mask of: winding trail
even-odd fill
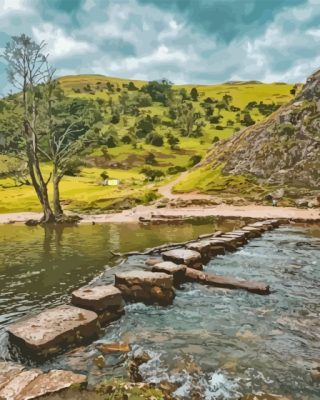
[[[240,206],[222,204],[213,206],[211,205],[201,207],[197,206],[192,206],[180,208],[171,208],[167,207],[159,209],[152,205],[140,205],[129,210],[125,210],[121,212],[112,214],[99,214],[93,215],[83,214],[80,223],[138,223],[140,218],[145,218],[149,219],[152,216],[156,217],[158,215],[164,216],[203,217],[225,217],[266,219],[273,218],[283,218],[297,221],[302,220],[309,220],[320,222],[320,209],[304,209],[292,207],[278,207],[255,205],[256,204]],[[172,188],[186,176],[189,171],[186,171],[173,181],[165,185],[158,188],[158,192],[164,197],[170,200],[180,199],[181,200],[214,200],[213,196],[195,192],[190,193],[178,194],[172,193]],[[17,223],[23,223],[30,219],[40,219],[43,214],[34,212],[23,212],[17,213],[0,214],[0,224]]]

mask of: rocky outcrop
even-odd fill
[[[0,399],[7,400],[29,400],[38,398],[51,393],[57,392],[75,385],[85,386],[87,381],[86,376],[63,370],[53,370],[45,373],[38,369],[26,369],[20,364],[9,362],[0,362]]]
[[[300,194],[319,193],[320,181],[320,111],[319,106],[320,102],[320,70],[307,79],[306,83],[299,94],[286,105],[282,107],[265,120],[242,130],[227,140],[217,143],[200,166],[210,164],[213,169],[221,166],[223,175],[239,175],[255,178],[257,183],[280,186],[285,189],[285,195],[294,198]]]
[[[72,293],[72,304],[86,309],[91,310],[97,313],[99,317],[100,324],[103,325],[119,318],[123,315],[124,311],[124,302],[122,296],[121,291],[112,285],[102,285],[104,286],[88,287],[84,287],[77,290]]]
[[[13,323],[7,327],[11,344],[18,347],[21,352],[28,356],[31,350],[33,356],[46,356],[60,352],[61,349],[71,345],[77,344],[89,338],[97,336],[100,331],[100,325],[98,320],[98,316],[95,312],[68,305],[64,305],[46,310],[37,315]]]
[[[151,272],[139,270],[116,274],[115,277],[115,285],[122,293],[125,300],[143,302],[146,304],[153,304],[166,305],[171,304],[175,296],[175,293],[173,287],[173,277],[167,273]]]

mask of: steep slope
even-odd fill
[[[306,193],[315,192],[320,189],[320,70],[307,79],[306,83],[296,97],[287,104],[283,106],[265,120],[238,132],[229,139],[218,143],[213,147],[204,161],[197,169],[191,172],[187,178],[176,187],[176,191],[199,189],[207,192],[224,189],[228,189],[228,181],[231,186],[240,181],[238,188],[248,183],[270,187],[280,186],[288,189],[287,192],[292,194],[295,190]],[[216,180],[222,180],[226,185],[217,189]]]

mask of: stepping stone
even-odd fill
[[[25,388],[39,376],[43,374],[41,370],[37,369],[33,369],[31,370],[26,370],[21,372],[12,379],[0,392],[0,399],[11,400],[16,400],[21,397],[21,394]]]
[[[188,249],[184,249],[180,248],[182,249],[176,249],[167,251],[161,254],[165,262],[166,261],[170,261],[177,264],[183,264],[189,267],[196,269],[202,269],[202,257],[200,253],[196,251]]]
[[[166,273],[142,271],[141,270],[133,271],[115,274],[115,286],[121,291],[124,298],[130,301],[144,302],[146,304],[155,304],[166,305],[171,304],[175,296],[175,293],[173,287],[173,276]]]
[[[202,261],[206,262],[209,257],[210,253],[210,248],[211,246],[210,241],[206,241],[202,240],[204,241],[200,241],[192,243],[186,245],[186,248],[190,250],[195,251],[201,254],[202,258]]]
[[[98,335],[100,331],[100,326],[97,315],[95,312],[68,305],[64,305],[45,310],[39,314],[13,323],[7,327],[11,343],[30,356],[30,350],[33,356],[48,356],[57,352],[69,345],[78,344],[84,340]]]
[[[254,227],[259,228],[265,231],[269,231],[273,229],[274,229],[272,225],[267,223],[261,222],[257,222],[255,223],[247,225],[250,227]]]
[[[242,245],[247,244],[245,243],[249,243],[248,242],[244,234],[240,235],[236,234],[234,234],[230,232],[223,235],[222,238],[232,238],[236,240],[236,241]]]
[[[88,287],[84,287],[77,290],[72,293],[72,304],[86,309],[94,311],[98,314],[100,323],[105,324],[108,322],[115,320],[119,318],[123,315],[124,311],[123,307],[124,303],[121,291],[112,285],[102,285],[104,286]]]
[[[252,236],[253,234],[253,237],[258,237],[262,236],[262,233],[260,229],[255,227],[246,226],[241,229],[245,232],[249,232]]]
[[[212,251],[214,254],[214,249],[218,247],[222,247],[224,248],[224,252],[220,254],[224,254],[226,249],[227,250],[229,251],[233,251],[237,248],[236,247],[233,243],[232,245],[233,239],[228,239],[226,238],[222,239],[218,238],[220,239],[214,239],[210,241]]]
[[[173,276],[174,286],[179,286],[185,279],[186,266],[182,264],[178,265],[172,262],[168,261],[164,261],[157,264],[152,267],[152,271],[155,272],[161,272],[169,274]]]
[[[236,248],[243,245],[244,243],[244,241],[237,237],[225,235],[224,235],[219,238],[219,239],[224,241],[224,242],[229,244],[235,248]]]
[[[18,374],[24,370],[23,366],[19,364],[11,362],[1,361],[0,364],[0,391],[8,383]]]
[[[87,377],[81,374],[77,374],[70,371],[58,370],[52,370],[47,373],[43,373],[37,377],[24,388],[15,400],[29,400],[33,399],[38,398],[45,395],[51,394],[76,385],[76,386],[85,387],[87,382]]]
[[[239,236],[243,235],[246,239],[250,239],[258,236],[256,234],[255,232],[252,232],[244,230],[237,230],[232,232],[235,235],[239,235]]]
[[[155,265],[161,262],[162,260],[159,258],[150,258],[146,260],[145,263],[146,265],[151,266]]]
[[[264,221],[264,223],[271,224],[274,228],[278,228],[281,224],[281,220],[275,219],[272,219]]]
[[[224,255],[225,253],[225,247],[223,246],[211,246],[210,251],[210,255],[213,256],[220,255]]]

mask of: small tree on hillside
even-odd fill
[[[198,101],[199,93],[198,95],[198,90],[194,87],[193,87],[190,92],[190,94],[192,101]]]

